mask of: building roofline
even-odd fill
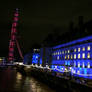
[[[80,42],[84,42],[83,41],[92,39],[92,35],[90,36],[84,37],[70,42],[69,42],[59,45],[51,47],[54,49],[60,48],[66,46],[75,44]]]

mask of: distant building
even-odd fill
[[[33,65],[38,64],[39,66],[40,62],[40,49],[33,49],[32,58],[32,63]]]
[[[32,64],[32,52],[28,53],[24,56],[23,63],[25,64],[29,64],[27,65]]]
[[[0,65],[2,65],[6,63],[6,61],[5,57],[0,57]]]

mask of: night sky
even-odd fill
[[[13,14],[15,8],[19,8],[19,14],[20,12],[19,21],[19,27],[18,29],[20,37],[19,37],[21,44],[23,52],[27,52],[29,51],[32,44],[37,43],[41,43],[44,38],[56,28],[66,29],[64,30],[61,30],[61,34],[65,32],[68,28],[70,22],[72,21],[77,25],[78,20],[78,16],[84,16],[84,22],[85,22],[92,19],[92,0],[23,0],[2,0],[2,2],[0,2],[0,37],[0,54],[5,53],[6,53],[5,55],[9,54],[8,53],[8,43],[10,38],[10,34],[12,22]]]

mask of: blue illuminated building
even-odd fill
[[[40,60],[40,49],[32,49],[29,54],[28,52],[24,57],[23,63],[27,65],[28,63],[28,65],[31,64],[35,64],[33,65],[38,64],[39,66]]]
[[[81,38],[67,43],[51,47],[43,47],[39,49],[33,49],[33,52],[31,56],[32,56],[32,64],[35,65],[35,64],[39,66],[42,65],[40,66],[46,67],[46,65],[49,65],[50,68],[56,71],[63,72],[69,72],[74,75],[82,76],[87,77],[87,76],[92,77],[92,36],[88,36],[88,37]]]
[[[72,74],[76,74],[82,76],[92,76],[92,36],[90,36],[76,40],[63,44],[56,46],[52,47],[52,53],[51,51],[52,57],[52,61],[51,68],[55,70],[59,70],[61,71],[62,69],[62,72],[69,72],[69,70]]]
[[[40,50],[41,49],[33,49],[32,60],[32,64],[35,64],[33,65],[38,64],[39,66],[40,62],[40,52],[39,54]]]
[[[32,62],[32,64],[38,64],[39,54],[37,53],[33,53]]]

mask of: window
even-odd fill
[[[80,71],[78,69],[77,74],[80,74]]]
[[[62,54],[64,54],[64,51],[62,51]]]
[[[90,50],[90,46],[88,46],[87,48],[88,52]]]
[[[80,59],[80,54],[78,54],[78,59]]]
[[[64,52],[67,53],[67,51]]]
[[[65,58],[66,60],[66,55]]]
[[[68,53],[70,53],[70,50],[68,50]]]
[[[82,50],[85,51],[85,47],[83,47]]]
[[[76,67],[76,62],[74,60],[74,67]]]
[[[57,51],[56,54],[57,56]]]
[[[80,67],[80,62],[78,62],[78,67]]]
[[[76,49],[74,49],[74,52],[76,52]]]
[[[88,53],[87,56],[87,58],[90,58],[90,53]]]
[[[78,48],[78,52],[80,52],[80,48]]]
[[[85,53],[83,53],[82,56],[82,58],[85,58]]]
[[[55,56],[55,53],[54,54]]]
[[[60,53],[61,55],[61,50]]]
[[[76,54],[74,54],[74,59],[76,59]]]
[[[59,56],[59,51],[58,54]]]
[[[73,59],[73,56],[71,54],[71,59]]]
[[[68,58],[69,60],[69,56],[68,54]]]
[[[67,61],[65,61],[65,65],[67,65]]]
[[[85,66],[84,61],[82,64],[83,69]]]
[[[90,68],[90,63],[88,61],[88,66],[86,67]]]
[[[57,56],[57,60],[59,60],[59,56]]]
[[[57,66],[55,66],[55,69],[57,69]]]

